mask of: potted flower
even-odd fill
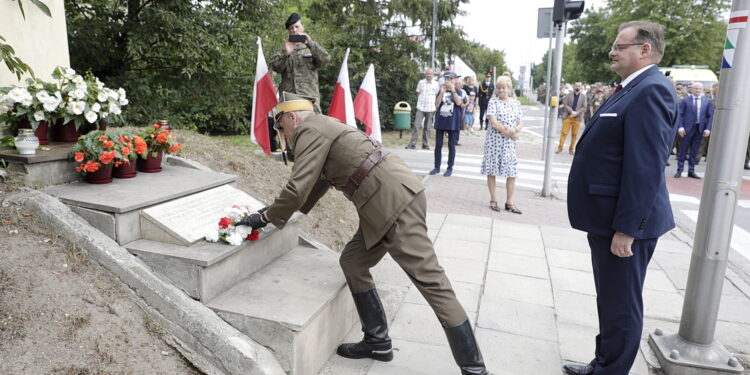
[[[138,170],[143,172],[150,173],[160,172],[162,158],[165,153],[170,154],[178,152],[181,149],[182,145],[176,142],[176,136],[171,131],[171,129],[163,129],[161,124],[157,123],[141,134],[147,145],[147,152],[138,159]]]
[[[147,151],[147,146],[142,137],[133,135],[129,133],[120,133],[112,138],[116,138],[115,145],[115,149],[117,156],[114,162],[113,175],[114,178],[132,178],[136,176],[136,162],[139,155],[144,155]]]
[[[57,91],[54,85],[36,78],[26,78],[26,86],[0,87],[0,122],[4,122],[10,125],[15,132],[21,129],[32,129],[42,145],[48,144],[48,138],[47,134],[49,125],[55,117],[62,103],[61,93]]]
[[[85,77],[78,74],[72,68],[57,67],[52,75],[56,82],[56,86],[61,93],[64,105],[64,109],[54,128],[57,139],[63,141],[76,141],[79,133],[83,134],[91,130],[103,130],[107,126],[102,126],[100,122],[104,119],[111,121],[121,121],[121,107],[128,104],[124,89],[114,90],[108,88],[89,72]]]
[[[76,171],[82,174],[87,182],[95,184],[100,184],[112,182],[112,169],[116,159],[121,157],[115,147],[115,142],[108,133],[101,131],[94,131],[79,137],[70,154],[70,158],[78,164]]]

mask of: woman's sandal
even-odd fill
[[[521,212],[514,204],[510,204],[506,203],[505,206],[505,210],[517,214],[522,214],[522,210]]]
[[[498,206],[496,201],[490,201],[490,209],[497,212],[500,212],[501,210]]]

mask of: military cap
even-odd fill
[[[274,109],[274,127],[277,131],[281,129],[278,123],[280,118],[284,113],[296,111],[313,111],[314,107],[313,105],[316,100],[315,98],[287,92],[283,92],[281,100]]]
[[[448,71],[444,72],[444,77],[456,78],[460,77],[453,71]]]
[[[285,23],[285,28],[288,29],[288,28],[296,23],[301,20],[301,17],[296,13],[292,13],[288,18]]]

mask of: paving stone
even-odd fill
[[[678,290],[684,291],[687,285],[688,273],[689,273],[687,269],[674,268],[662,266],[662,269]]]
[[[438,213],[428,212],[426,215],[426,222],[428,229],[439,230],[442,226],[445,220],[446,215]]]
[[[666,320],[662,319],[655,319],[644,315],[644,323],[642,333],[642,340],[647,340],[650,333],[654,332],[656,328],[661,329],[666,335],[677,333],[679,328],[679,321]]]
[[[485,262],[487,260],[489,251],[489,244],[485,242],[466,241],[446,238],[439,238],[434,244],[436,254],[441,258],[444,256],[449,257],[473,260]]]
[[[657,244],[656,251],[659,251],[672,253],[685,254],[689,257],[692,252],[692,247],[684,242],[680,241],[670,240],[659,240]]]
[[[438,234],[439,234],[439,230],[435,229],[429,229],[429,227],[427,233],[430,240],[434,243],[436,242]]]
[[[647,271],[644,285],[644,289],[658,290],[668,292],[677,292],[678,290],[669,278],[668,278],[666,273],[661,270],[653,269]]]
[[[478,312],[479,298],[482,287],[482,285],[455,281],[451,281],[451,283],[459,301],[467,312]],[[409,290],[404,301],[405,302],[424,305],[429,305],[416,287],[412,286]]]
[[[560,374],[561,362],[557,343],[481,328],[477,328],[476,334],[481,350],[489,371],[496,374],[511,375],[527,375],[532,372],[536,374]]]
[[[722,291],[722,295],[739,296],[745,296],[745,294],[729,281],[730,280],[725,278],[725,279]]]
[[[486,266],[485,262],[472,260],[446,257],[439,258],[439,262],[444,269],[448,277],[452,281],[465,282],[477,284],[483,284]]]
[[[334,353],[329,359],[321,370],[318,375],[366,375],[375,361],[371,359],[350,359],[342,357]],[[357,340],[361,339],[360,336]]]
[[[468,225],[447,224],[447,223],[442,226],[438,239],[443,238],[453,239],[478,242],[490,242],[491,234],[491,229],[475,227]]]
[[[555,290],[554,295],[555,309],[557,316],[558,322],[571,323],[583,326],[598,327],[598,315],[596,303],[596,297],[591,295],[559,290]]]
[[[389,333],[394,341],[400,340],[404,340],[435,345],[447,345],[447,339],[440,323],[432,309],[426,305],[407,303],[403,303],[396,316],[390,328]]]
[[[655,261],[663,268],[673,268],[685,270],[689,270],[690,260],[691,262],[691,257],[690,253],[685,254],[681,253],[673,253],[660,250],[660,244],[657,244],[657,248],[655,250],[651,261]]]
[[[555,313],[552,307],[516,301],[504,298],[491,296],[485,296],[482,301],[479,313],[478,327],[490,329],[544,340],[557,342],[557,329],[555,321]]]
[[[549,248],[546,249],[547,259],[550,267],[572,269],[592,273],[592,266],[590,253],[584,253],[576,251],[564,250]]]
[[[544,249],[544,245],[540,240],[519,239],[508,237],[498,237],[494,237],[490,246],[490,250],[494,252],[504,252],[535,257],[544,258],[545,256]]]
[[[541,232],[538,225],[521,224],[503,220],[495,220],[493,228],[493,236],[502,236],[520,239],[538,240],[542,240]]]
[[[492,271],[496,271],[518,275],[549,279],[549,274],[547,262],[544,258],[540,258],[503,252],[491,252],[488,264],[488,269]]]
[[[393,260],[384,258],[376,265],[370,269],[373,278],[376,283],[384,282],[388,284],[408,287],[413,284],[407,275],[399,265]]]
[[[552,283],[555,290],[563,290],[592,295],[596,295],[593,273],[591,273],[575,270],[551,267],[550,272]]]
[[[655,290],[643,290],[644,311],[644,315],[652,318],[679,321],[681,315],[683,300],[683,296],[678,293],[667,292]]]
[[[727,347],[727,349],[734,353],[750,354],[750,324],[745,324],[718,320],[715,333],[715,339]]]
[[[750,324],[750,300],[744,296],[741,297],[737,296],[723,296],[720,303],[719,310],[718,319],[726,321]]]
[[[394,352],[394,360],[387,362],[375,361],[367,375],[391,375],[395,374],[424,375],[455,375],[459,370],[453,358],[450,348],[446,345],[433,345],[402,340],[397,341],[393,345],[399,350]]]
[[[444,224],[448,224],[464,226],[468,226],[486,229],[493,229],[493,219],[488,217],[458,214],[448,214],[445,220]]]
[[[562,360],[565,361],[580,363],[588,363],[594,357],[595,347],[595,337],[598,333],[598,328],[570,323],[564,322],[558,322],[559,347]]]
[[[639,350],[638,354],[632,367],[629,373],[631,375],[649,375],[650,371],[644,356],[642,350]],[[647,347],[650,345],[645,341],[641,341],[641,348]]]
[[[494,296],[506,298],[518,301],[543,305],[553,307],[553,302],[551,288],[549,280],[489,271],[487,275],[484,294],[488,296]]]

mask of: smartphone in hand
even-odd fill
[[[288,41],[290,42],[299,43],[304,43],[308,40],[307,39],[306,35],[302,35],[290,34],[289,37]]]

